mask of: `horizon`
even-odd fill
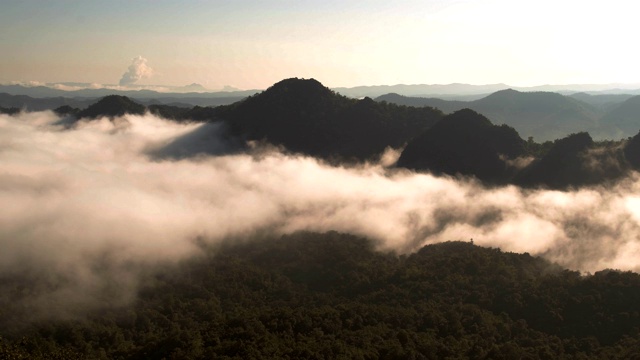
[[[0,82],[0,86],[20,86],[26,88],[44,87],[67,92],[82,90],[102,90],[106,89],[117,91],[155,91],[161,93],[168,93],[194,86],[201,87],[201,90],[189,91],[181,91],[185,92],[213,93],[224,92],[263,91],[283,80],[287,80],[285,78],[263,88],[237,88],[226,85],[222,88],[208,88],[197,82],[183,85],[149,84],[132,84],[123,86],[115,83],[107,83],[103,84],[82,82],[58,82],[18,81]],[[558,88],[554,90],[535,90],[539,91],[584,91],[591,92],[621,90],[640,90],[640,83],[576,83],[556,84],[544,83],[527,86],[521,86],[505,83],[486,83],[478,84],[456,82],[452,83],[408,83],[386,84],[368,84],[349,86],[328,87],[333,89],[348,89],[405,86],[410,87],[415,86],[438,87],[459,86],[480,87],[503,86],[507,89],[515,89],[519,91],[549,87]],[[313,78],[292,77],[304,80],[313,79],[327,87],[321,80]],[[571,87],[594,87],[598,89],[585,90]]]
[[[605,4],[601,1],[530,2],[514,4],[505,0],[468,0],[420,1],[405,0],[391,4],[376,0],[358,4],[346,3],[227,1],[205,2],[194,0],[179,4],[169,1],[109,2],[87,1],[79,3],[65,0],[45,2],[9,0],[0,16],[6,56],[0,59],[0,82],[86,83],[177,87],[197,83],[209,89],[219,89],[228,86],[241,89],[265,89],[279,80],[293,77],[314,78],[331,88],[404,84],[507,84],[514,87],[575,84],[640,84],[640,74],[634,70],[640,56],[630,44],[634,30],[634,17],[640,5],[615,0]]]

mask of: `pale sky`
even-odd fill
[[[515,86],[580,83],[640,83],[637,17],[640,12],[640,2],[615,0],[600,1],[546,0],[527,1],[509,0],[375,0],[367,1],[263,0],[196,1],[134,0],[121,1],[1,0],[0,13],[0,82],[78,82],[117,84],[135,57],[142,56],[153,72],[136,83],[180,86],[196,82],[214,90],[228,85],[244,89],[263,89],[282,79],[291,77],[314,78],[330,87],[368,85],[469,83],[474,84],[504,83]]]

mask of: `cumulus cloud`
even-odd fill
[[[0,243],[0,277],[47,277],[49,284],[33,302],[75,310],[103,300],[109,294],[119,302],[134,298],[138,272],[145,266],[182,259],[198,252],[198,241],[216,242],[229,238],[249,237],[257,232],[277,235],[299,231],[340,231],[368,237],[378,242],[380,249],[409,253],[426,244],[452,240],[474,240],[475,244],[543,256],[569,268],[592,272],[606,268],[640,271],[640,180],[637,174],[610,188],[596,187],[573,191],[523,190],[513,186],[486,188],[474,182],[386,168],[396,158],[389,152],[382,163],[353,167],[333,167],[308,157],[286,155],[273,148],[262,154],[234,154],[189,158],[152,156],[181,140],[203,131],[203,124],[176,124],[150,115],[125,117],[127,121],[96,120],[79,123],[72,131],[54,125],[60,120],[51,111],[10,116],[0,115]]]
[[[122,76],[119,83],[122,86],[127,86],[135,83],[143,78],[147,78],[153,75],[153,70],[147,64],[147,59],[142,57],[143,56],[139,56],[132,59],[132,62],[125,73]]]

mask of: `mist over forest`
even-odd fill
[[[609,271],[629,277],[624,284],[636,284],[640,263],[640,184],[637,137],[597,142],[584,132],[546,142],[524,141],[512,127],[493,124],[481,114],[467,109],[447,114],[433,107],[419,108],[340,96],[315,83],[289,80],[234,104],[208,108],[153,107],[141,105],[122,97],[112,97],[81,109],[12,112],[0,115],[0,224],[0,287],[3,291],[5,337],[3,351],[28,351],[11,341],[31,333],[31,349],[73,352],[74,356],[100,357],[98,350],[116,351],[104,343],[80,349],[64,336],[38,326],[96,319],[96,312],[129,309],[152,300],[153,286],[177,286],[184,271],[204,276],[206,266],[244,266],[238,272],[280,271],[302,290],[274,282],[270,287],[246,274],[231,282],[242,288],[254,280],[266,288],[298,292],[310,297],[326,291],[337,299],[350,298],[350,290],[371,301],[360,274],[380,282],[380,288],[399,297],[412,296],[410,289],[397,294],[385,286],[412,278],[408,266],[417,256],[435,251],[445,260],[463,254],[461,266],[451,265],[447,271],[484,279],[505,260],[530,264],[510,285],[548,280],[549,273],[577,289],[580,277],[597,285]],[[566,343],[551,350],[597,357],[599,347],[638,339],[638,323],[613,336],[586,331],[578,336],[570,322],[569,305],[559,305],[562,320],[534,323],[534,299],[524,299],[522,308],[500,307],[493,297],[490,305],[471,300],[495,321],[504,309],[515,341],[518,318],[527,320],[531,329],[567,342],[570,337],[597,339],[590,347]],[[361,266],[334,273],[342,264],[329,259],[319,267],[305,270],[295,260],[288,269],[277,259],[320,261],[297,246],[301,241],[306,247],[335,248],[346,263]],[[120,353],[109,352],[109,358],[167,357],[186,343],[151,357],[149,349],[129,338]],[[387,266],[375,277],[360,260]],[[361,358],[392,357],[388,349]],[[469,265],[467,259],[492,258],[491,262]],[[292,298],[269,293],[274,304]],[[488,343],[481,356],[497,358]],[[200,351],[194,359],[224,353]],[[551,314],[554,299],[541,302]],[[217,295],[223,304],[238,294],[224,298],[222,289]],[[178,269],[174,275],[163,274],[161,269]],[[461,308],[437,308],[441,311],[460,312]],[[458,296],[447,293],[442,304]],[[587,325],[597,328],[602,318]],[[342,300],[330,300],[334,309]],[[416,274],[429,266],[415,268]],[[249,356],[238,350],[236,356]]]
[[[61,119],[48,111],[2,117],[2,160],[5,170],[2,177],[2,202],[13,206],[2,208],[2,268],[57,269],[72,277],[87,277],[87,283],[93,283],[92,261],[105,255],[117,262],[113,266],[181,259],[196,252],[198,241],[215,242],[231,237],[251,236],[257,233],[289,234],[298,231],[339,231],[374,239],[380,249],[408,253],[428,244],[451,240],[473,240],[475,244],[541,256],[572,269],[592,272],[608,268],[638,271],[640,264],[637,254],[639,244],[640,199],[637,195],[638,177],[634,174],[610,188],[597,186],[573,191],[524,190],[514,186],[486,187],[474,180],[416,173],[375,163],[347,166],[332,166],[311,157],[281,153],[277,148],[256,148],[247,153],[168,160],[153,157],[179,137],[198,132],[205,124],[178,124],[150,115],[116,117],[82,122],[70,130],[56,124]],[[222,137],[207,140],[225,144]]]

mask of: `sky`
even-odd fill
[[[620,0],[595,1],[551,0],[396,0],[345,1],[279,0],[186,1],[143,0],[129,1],[3,0],[0,15],[0,39],[3,51],[0,60],[0,83],[21,82],[79,82],[117,85],[124,78],[135,84],[182,86],[196,82],[212,90],[228,86],[243,89],[263,89],[282,79],[291,77],[314,78],[330,87],[350,87],[362,85],[426,84],[446,84],[450,83],[487,84],[504,83],[514,86],[531,86],[547,84],[640,83],[640,51],[636,45],[636,17],[640,10],[640,3]],[[131,78],[129,67],[144,62],[144,71]]]

